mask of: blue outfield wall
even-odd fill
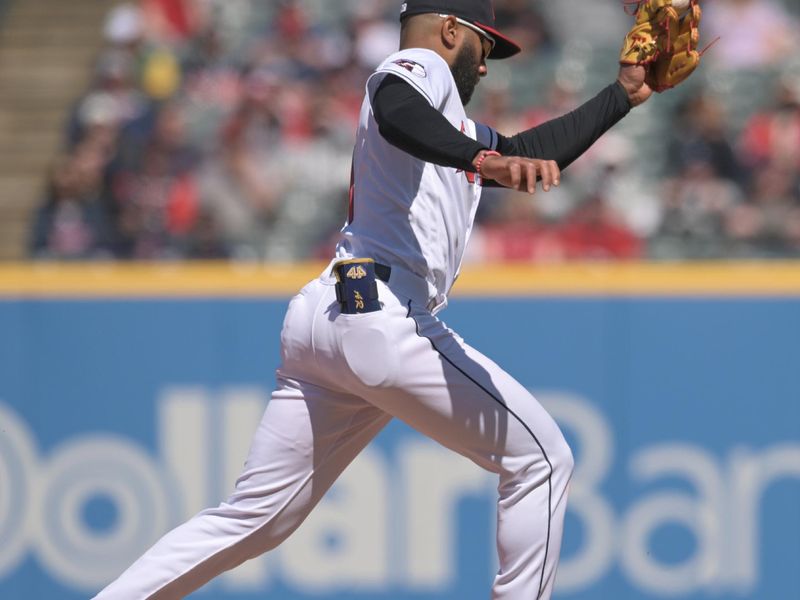
[[[800,372],[797,359],[800,328],[800,297],[566,297],[456,298],[441,317],[531,389],[559,421],[573,447],[578,465],[571,495],[556,596],[563,600],[671,598],[781,600],[800,597]],[[231,488],[273,384],[285,299],[255,298],[177,299],[5,298],[0,309],[0,599],[85,599],[119,572],[162,533],[205,506],[220,502]],[[191,597],[213,600],[487,599],[495,563],[493,535],[494,477],[395,422],[354,462],[309,519],[283,547],[217,580]]]

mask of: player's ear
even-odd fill
[[[449,50],[453,50],[457,46],[458,28],[458,23],[455,16],[450,15],[443,19],[440,27],[441,39],[444,46]]]

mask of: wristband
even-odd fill
[[[475,165],[476,171],[483,179],[484,176],[481,170],[484,160],[489,156],[502,156],[499,152],[491,150],[486,151],[482,151],[477,159]]]

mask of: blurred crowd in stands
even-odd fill
[[[77,100],[66,127],[63,153],[54,163],[31,233],[30,255],[49,259],[214,259],[287,261],[328,258],[346,213],[352,147],[365,80],[378,63],[397,48],[399,0],[140,0],[111,7],[103,31],[105,46],[97,58],[90,88]],[[661,95],[635,111],[564,172],[563,186],[547,194],[526,195],[502,190],[486,190],[466,260],[555,261],[567,260],[763,258],[800,257],[800,11],[795,0],[704,0],[703,40],[722,39],[705,55],[701,68],[684,86]],[[584,1],[495,0],[498,26],[524,45],[523,56],[494,64],[467,112],[508,135],[565,113],[614,80],[619,45],[630,20],[617,0],[598,0],[592,8],[608,27],[586,18]]]

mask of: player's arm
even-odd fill
[[[574,111],[509,138],[494,132],[497,137],[497,150],[504,155],[515,155],[530,158],[547,158],[555,161],[559,169],[564,169],[587,150],[594,142],[627,114],[633,108],[647,101],[652,94],[650,87],[645,83],[646,69],[639,65],[621,65],[617,80]],[[487,178],[492,179],[495,172],[504,173],[504,165],[495,157],[488,157],[482,166],[482,170]]]
[[[475,172],[490,148],[459,131],[416,90],[401,78],[390,74],[380,83],[372,99],[372,110],[381,134],[389,143],[419,159],[439,165]],[[538,158],[532,159],[515,156],[511,157],[495,157],[491,178],[501,185],[534,194],[537,179],[541,179],[543,189],[548,190],[551,185],[558,185],[559,175],[555,162]]]
[[[479,152],[487,147],[459,131],[417,91],[400,77],[389,74],[383,79],[376,92],[372,101],[373,113],[382,136],[394,146],[421,160],[435,164],[474,172],[473,159]]]
[[[591,99],[570,113],[509,137],[498,134],[497,151],[504,155],[514,155],[532,158],[544,158],[555,160],[560,169],[564,169],[587,150],[592,144],[630,111],[631,105],[627,92],[620,82],[614,82]]]

